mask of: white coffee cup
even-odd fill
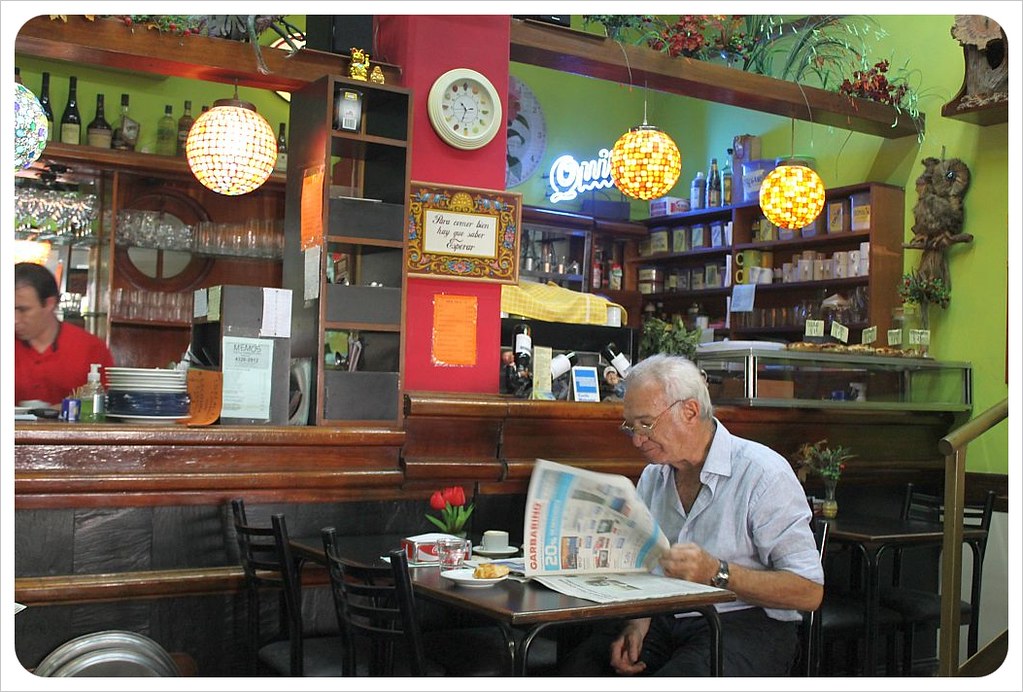
[[[509,535],[507,531],[493,530],[483,532],[481,549],[485,551],[506,551],[509,547]]]

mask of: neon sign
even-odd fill
[[[603,148],[598,153],[598,158],[580,162],[569,154],[562,155],[554,161],[549,174],[549,182],[553,191],[548,199],[553,203],[575,199],[578,194],[592,190],[614,187],[610,172],[610,149]]]

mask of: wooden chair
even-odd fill
[[[508,644],[502,631],[496,626],[469,627],[433,630],[427,634],[422,631],[405,552],[399,548],[388,552],[389,565],[367,566],[347,560],[340,555],[335,528],[326,526],[321,532],[338,619],[345,641],[345,670],[358,675],[416,675],[493,676],[507,675],[509,669]],[[549,647],[538,646],[539,655],[530,659],[551,658],[552,642]]]
[[[912,672],[913,662],[914,632],[919,625],[929,624],[937,626],[940,622],[940,593],[908,587],[903,584],[903,559],[908,548],[895,550],[893,557],[893,585],[881,589],[880,598],[882,605],[899,613],[902,618],[903,644],[902,672],[907,675]],[[978,651],[978,627],[983,568],[987,539],[992,517],[995,493],[989,490],[982,501],[966,502],[964,506],[964,526],[979,528],[984,532],[981,538],[963,540],[973,552],[970,601],[960,601],[960,625],[968,625],[967,655],[972,656]],[[901,518],[940,523],[944,520],[943,498],[919,490],[913,483],[907,483]]]
[[[252,658],[276,674],[287,676],[338,676],[342,674],[343,643],[341,636],[304,636],[301,607],[301,586],[298,566],[291,553],[285,517],[281,514],[272,515],[270,526],[253,526],[248,522],[243,499],[233,499],[232,504],[234,523],[247,589],[248,639]],[[261,631],[261,596],[266,590],[278,594],[278,626],[276,631],[265,638]]]
[[[800,628],[800,655],[793,668],[793,675],[811,677],[819,676],[822,639],[820,619],[820,607],[816,610],[803,612]],[[823,565],[827,542],[828,522],[812,520],[812,524],[815,542]]]

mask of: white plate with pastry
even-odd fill
[[[458,585],[471,588],[484,588],[492,586],[507,579],[508,573],[506,570],[501,576],[490,578],[481,578],[474,576],[474,572],[480,568],[467,568],[444,571],[440,572],[441,577],[454,582]]]

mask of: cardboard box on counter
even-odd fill
[[[438,562],[437,547],[437,541],[441,538],[450,537],[449,533],[431,532],[401,539],[401,546],[405,551],[410,565],[424,565]],[[471,547],[471,541],[466,542],[465,558],[470,560],[472,556]]]
[[[652,217],[668,215],[686,212],[690,211],[690,200],[686,198],[670,197],[663,197],[649,202],[649,215]]]

